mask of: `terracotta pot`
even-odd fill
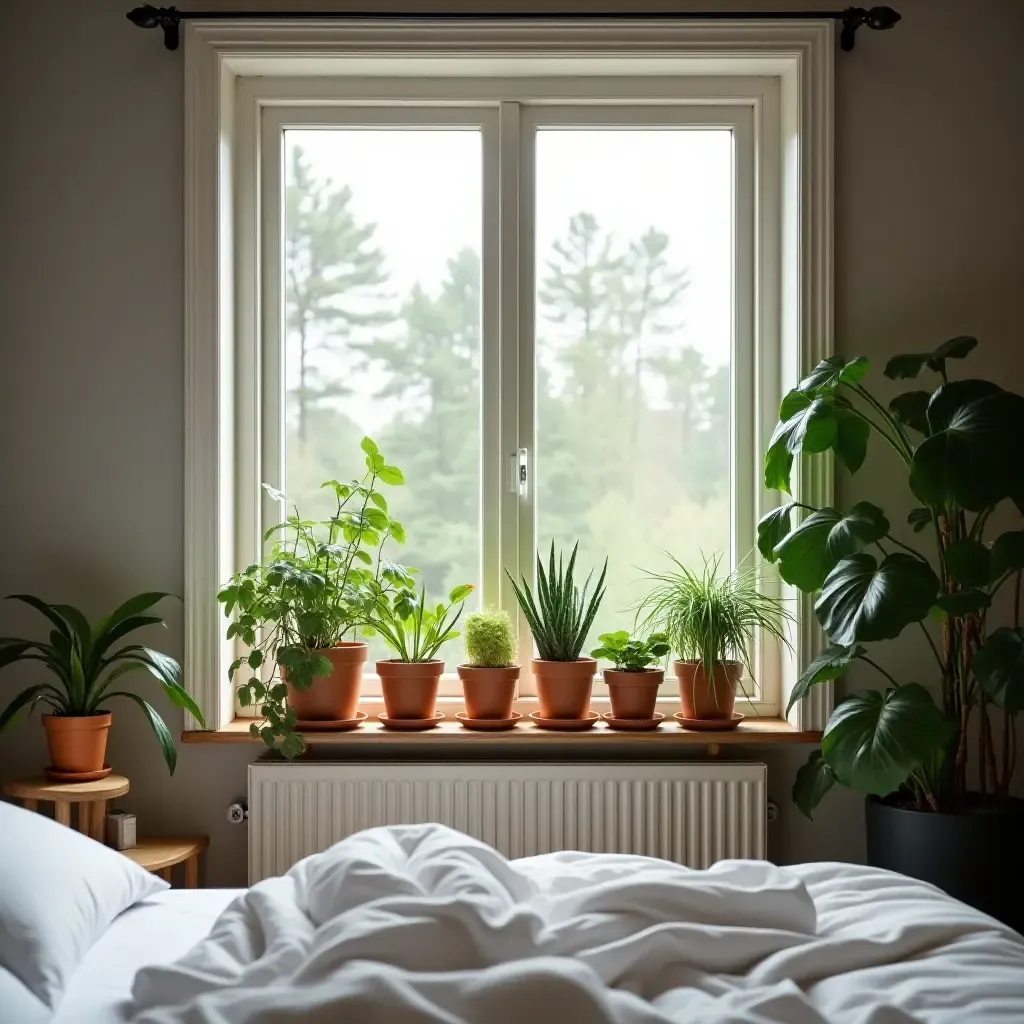
[[[376,669],[380,677],[386,713],[389,718],[426,720],[434,716],[439,681],[444,669],[444,662],[439,660],[424,662],[403,662],[399,660],[381,660],[376,662]]]
[[[511,717],[516,685],[520,672],[519,666],[497,667],[487,667],[460,665],[457,670],[463,687],[467,718],[476,719],[507,719]]]
[[[295,711],[297,719],[301,721],[341,721],[354,719],[357,713],[364,664],[367,658],[368,645],[363,642],[343,642],[333,648],[321,649],[317,652],[332,662],[333,670],[330,675],[315,678],[310,688],[303,690],[288,685],[288,703]],[[282,677],[287,684],[286,673],[282,670]]]
[[[736,687],[742,676],[743,668],[741,663],[732,660],[716,664],[710,686],[703,664],[693,661],[674,661],[673,665],[678,681],[680,698],[683,714],[688,718],[712,720],[731,718],[734,708]]]
[[[592,658],[581,658],[571,662],[559,662],[534,659],[531,664],[536,683],[540,717],[555,719],[582,719],[589,713],[592,682],[597,666],[596,660]]]
[[[658,691],[664,677],[664,670],[659,668],[647,668],[640,671],[630,671],[611,669],[604,670],[604,679],[608,689],[613,717],[628,719],[649,719],[653,718]]]
[[[45,730],[50,758],[50,766],[58,771],[72,773],[98,772],[104,767],[107,742],[112,716],[108,711],[88,716],[65,716],[50,714],[41,714]]]

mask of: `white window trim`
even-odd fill
[[[226,669],[233,655],[215,593],[253,544],[254,523],[240,521],[237,495],[258,489],[261,462],[238,458],[238,437],[259,430],[254,397],[261,387],[258,360],[242,358],[236,339],[260,323],[259,293],[237,270],[239,253],[259,251],[259,225],[238,212],[239,195],[256,188],[258,132],[245,128],[263,102],[296,103],[322,97],[323,79],[372,79],[377,96],[401,91],[403,74],[446,81],[493,74],[498,61],[509,79],[559,75],[560,101],[573,102],[574,75],[616,78],[616,100],[623,101],[658,76],[672,79],[685,100],[726,103],[766,96],[765,79],[778,94],[778,224],[763,209],[756,241],[762,323],[779,325],[781,360],[761,362],[755,413],[762,445],[775,424],[778,396],[801,372],[832,352],[832,141],[834,26],[826,21],[663,22],[641,20],[611,23],[580,19],[554,22],[406,22],[228,21],[189,22],[185,27],[185,684],[204,712],[208,728],[224,727],[236,711]],[[794,657],[783,659],[782,706],[800,670],[818,650],[822,639],[808,597],[790,595],[800,610]],[[802,460],[797,490],[802,501],[822,505],[832,501],[833,475],[828,460]],[[789,721],[800,729],[823,729],[834,700],[828,683],[794,708]],[[759,514],[777,500],[751,481]],[[499,218],[518,218],[517,197],[507,194]],[[502,330],[516,331],[524,311],[506,310]],[[500,517],[524,515],[523,509],[503,499]],[[759,188],[771,183],[771,166],[758,166]],[[186,713],[186,730],[200,725]]]

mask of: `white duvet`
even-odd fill
[[[134,982],[132,1020],[154,1024],[200,1024],[479,1022],[483,1024],[573,1024],[673,1022],[783,1022],[787,1024],[1024,1021],[1024,941],[1013,931],[917,882],[879,870],[832,863],[781,869],[762,862],[726,861],[704,872],[642,857],[560,853],[511,862],[484,844],[440,825],[369,829],[299,863],[285,876],[260,882],[228,907],[205,940],[175,965],[143,968]]]

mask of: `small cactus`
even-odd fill
[[[485,610],[471,613],[465,621],[465,649],[469,665],[480,667],[504,667],[513,665],[516,657],[516,647],[512,624],[508,613],[502,610]]]

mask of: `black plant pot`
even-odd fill
[[[955,814],[922,812],[902,808],[870,796],[866,801],[867,860],[870,865],[898,872],[936,885],[952,896],[1024,932],[1024,887],[1020,883],[1021,857],[1024,846],[1024,800],[1012,800],[1004,811]]]

